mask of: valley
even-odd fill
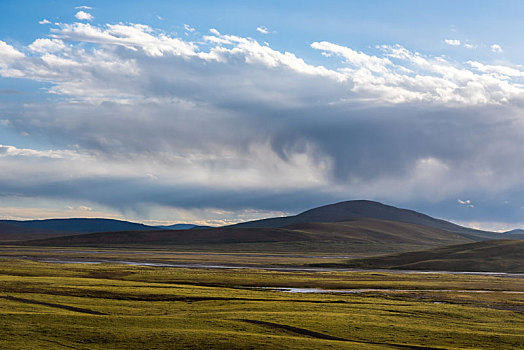
[[[84,232],[92,229],[81,221],[39,222],[18,226],[12,222],[0,227],[0,313],[1,327],[0,348],[12,348],[23,342],[25,348],[81,349],[86,348],[109,349],[176,348],[252,349],[325,348],[348,349],[524,349],[524,242],[518,233],[504,234],[470,229],[414,212],[368,201],[351,201],[314,209],[295,216],[257,221],[234,226],[164,229],[136,226],[138,230],[128,230],[128,223],[97,220],[89,222],[97,225],[109,223],[108,229],[118,226],[120,231]]]

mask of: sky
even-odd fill
[[[220,225],[260,218],[293,214],[322,205],[351,199],[368,199],[414,210],[476,228],[501,231],[524,226],[524,49],[519,38],[524,31],[524,2],[520,1],[219,1],[24,1],[4,0],[0,2],[0,218],[21,220],[66,217],[105,217],[155,224],[191,223]]]

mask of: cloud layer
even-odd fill
[[[221,209],[233,220],[243,210],[292,212],[332,201],[356,198],[372,198],[398,203],[451,202],[460,207],[457,198],[471,198],[479,216],[497,212],[491,206],[482,212],[482,199],[507,200],[524,205],[522,193],[524,164],[518,160],[524,152],[522,114],[524,68],[518,65],[470,61],[456,62],[447,57],[425,55],[398,45],[381,45],[367,53],[327,41],[311,42],[310,51],[325,63],[317,66],[292,53],[279,51],[248,37],[222,34],[214,28],[193,42],[140,24],[115,24],[66,23],[52,26],[49,37],[36,39],[25,48],[0,41],[0,77],[39,81],[46,89],[50,99],[25,103],[13,111],[0,107],[2,127],[52,146],[52,150],[23,148],[16,145],[0,146],[0,196],[38,197],[77,200],[140,213],[147,207]],[[450,45],[461,45],[459,40],[445,40]],[[506,220],[519,220],[517,211]]]

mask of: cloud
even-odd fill
[[[448,39],[444,40],[445,43],[452,46],[459,46],[461,45],[461,41],[456,39]]]
[[[102,44],[122,46],[128,49],[135,51],[139,49],[144,51],[148,56],[162,56],[166,54],[185,56],[196,56],[195,45],[178,38],[171,37],[161,33],[157,35],[149,26],[138,24],[125,25],[121,24],[113,25],[107,25],[105,30],[101,28],[92,26],[84,23],[63,24],[60,29],[53,29],[56,38],[79,42],[88,42],[98,44]]]
[[[75,15],[76,18],[80,20],[84,20],[91,21],[93,18],[93,16],[89,13],[82,11],[78,11]]]
[[[48,20],[46,19],[44,19],[38,22],[40,24],[48,24],[52,23]]]
[[[470,200],[465,200],[457,199],[457,202],[462,205],[472,208],[474,208],[474,206]]]
[[[66,47],[62,40],[55,39],[38,39],[28,46],[28,47],[31,51],[41,53],[51,53],[63,50]]]
[[[257,27],[256,30],[262,34],[269,34],[269,33],[268,29],[264,26],[259,26],[261,27]]]
[[[21,157],[40,158],[63,159],[71,159],[76,158],[74,151],[54,151],[52,150],[44,151],[29,149],[21,149],[14,146],[4,145],[0,145],[0,157],[15,157],[19,158]]]
[[[450,46],[461,46],[465,48],[470,49],[476,48],[476,45],[468,43],[462,42],[461,40],[455,39],[447,39],[443,41]]]
[[[480,72],[492,74],[496,74],[500,76],[505,77],[504,79],[508,79],[512,77],[524,77],[524,72],[523,67],[519,66],[512,67],[508,66],[500,65],[486,65],[479,62],[473,61],[468,61],[467,63]]]
[[[492,44],[490,47],[492,52],[499,53],[501,53],[503,51],[500,45],[496,44]]]
[[[188,32],[192,33],[195,32],[195,28],[193,28],[187,24],[184,24],[184,29]]]
[[[11,206],[0,206],[0,219],[5,220],[31,220],[38,219],[61,218],[84,217],[97,218],[103,217],[123,220],[122,214],[109,210],[102,211],[100,210],[92,210],[90,211],[82,210],[81,206],[77,207],[69,206],[56,207],[56,203],[50,203],[47,201],[37,201],[33,200],[33,203],[27,204],[23,206],[9,205]],[[16,202],[15,198],[9,198],[9,202]],[[51,205],[51,207],[38,207],[38,205],[47,206]]]
[[[470,215],[501,216],[514,221],[521,213],[481,205],[481,198],[502,198],[521,203],[524,165],[516,161],[524,151],[522,136],[523,68],[517,64],[454,60],[448,57],[423,54],[398,45],[384,45],[364,51],[326,41],[313,42],[310,49],[316,64],[290,51],[279,51],[250,37],[222,34],[215,28],[191,41],[141,24],[111,24],[99,26],[88,23],[72,23],[52,27],[50,38],[38,38],[26,46],[13,46],[0,40],[0,76],[39,82],[47,98],[16,105],[0,105],[3,127],[17,134],[27,133],[32,144],[50,145],[35,148],[14,144],[0,146],[0,198],[42,198],[76,202],[94,208],[101,206],[124,212],[136,212],[146,218],[152,211],[166,212],[183,208],[207,215],[208,220],[239,220],[242,209],[254,210],[250,218],[270,212],[294,212],[321,204],[354,198],[370,198],[410,207],[422,203],[446,203],[456,211],[456,197],[466,198],[477,205]],[[440,211],[450,217],[456,214]]]
[[[86,206],[82,206],[84,205],[78,207],[75,209],[82,211],[92,211],[94,210],[90,207]]]
[[[76,9],[80,9],[91,10],[92,8],[93,7],[85,6],[78,6],[74,8]]]

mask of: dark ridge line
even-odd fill
[[[302,335],[304,335],[319,339],[359,343],[367,344],[380,345],[386,345],[395,347],[401,349],[407,349],[430,350],[446,350],[443,348],[430,347],[422,346],[388,343],[374,342],[354,340],[333,336],[317,332],[302,328],[287,325],[264,321],[257,320],[243,319],[239,319],[239,321],[260,325],[266,326],[274,328],[282,329]]]
[[[81,308],[70,306],[53,303],[44,302],[28,299],[10,296],[0,296],[2,298],[7,300],[20,302],[24,303],[40,305],[63,309],[76,312],[89,314],[94,315],[108,315],[108,314],[88,309]]]

